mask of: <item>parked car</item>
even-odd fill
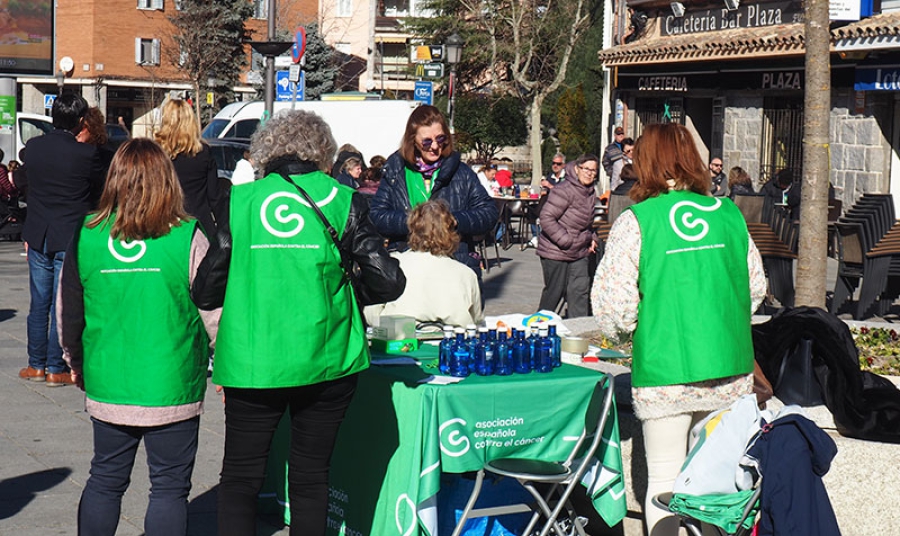
[[[119,146],[131,138],[130,133],[125,128],[118,124],[112,123],[105,124],[108,138],[108,145],[113,150],[117,150]]]
[[[221,183],[222,179],[227,180],[230,185],[231,176],[238,161],[242,159],[245,151],[249,149],[251,141],[247,138],[214,138],[204,140],[209,146],[217,165],[218,175]]]

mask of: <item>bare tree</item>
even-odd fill
[[[806,76],[803,148],[803,185],[801,195],[801,220],[798,250],[799,254],[795,300],[797,305],[824,307],[826,283],[826,263],[827,211],[829,175],[829,156],[828,152],[830,101],[830,55],[829,0],[805,0],[805,35],[806,53],[805,62]]]

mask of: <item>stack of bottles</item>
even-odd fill
[[[473,373],[482,376],[497,375],[526,374],[532,371],[548,373],[561,364],[561,340],[557,333],[557,327],[554,322],[547,325],[530,325],[530,335],[525,330],[513,328],[511,338],[505,330],[484,327],[478,328],[471,324],[467,328],[443,326],[444,337],[439,346],[439,368],[442,374],[458,377],[466,377]]]

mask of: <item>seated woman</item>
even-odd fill
[[[410,213],[407,223],[409,230],[408,242],[410,249],[402,253],[393,253],[407,279],[406,289],[397,300],[384,304],[373,305],[365,308],[366,321],[375,326],[380,315],[403,315],[413,317],[420,323],[447,324],[457,326],[480,323],[483,317],[481,297],[476,275],[472,270],[455,260],[453,256],[459,245],[460,237],[455,231],[457,223],[444,201],[429,201],[415,207]]]

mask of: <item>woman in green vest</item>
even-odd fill
[[[336,145],[327,124],[313,112],[297,111],[275,115],[251,138],[251,158],[262,172],[262,179],[232,187],[229,200],[218,215],[217,245],[203,262],[192,292],[200,308],[224,307],[217,340],[213,382],[225,389],[225,453],[218,492],[218,528],[220,536],[255,534],[257,496],[263,482],[270,445],[281,417],[289,411],[291,432],[288,477],[292,535],[314,536],[324,534],[326,527],[329,464],[338,429],[355,391],[358,373],[369,367],[368,344],[359,306],[395,300],[403,291],[406,281],[397,261],[388,255],[382,238],[369,221],[367,201],[351,187],[342,185],[325,173],[332,164]],[[342,265],[342,254],[359,268],[358,286],[352,289]]]
[[[60,279],[61,340],[74,382],[86,392],[86,408],[93,422],[94,455],[78,511],[78,534],[113,536],[119,520],[122,495],[127,489],[138,445],[143,441],[147,453],[151,490],[145,522],[147,536],[185,535],[187,530],[187,505],[205,391],[209,348],[208,332],[214,337],[217,313],[201,314],[190,298],[190,283],[209,243],[194,220],[185,214],[183,196],[173,165],[162,149],[150,139],[138,138],[126,142],[114,156],[97,212],[88,215],[69,247]]]
[[[740,396],[752,392],[753,354],[750,317],[765,296],[766,283],[762,262],[739,210],[730,199],[710,196],[711,178],[687,128],[676,124],[648,125],[634,146],[634,167],[639,180],[629,193],[637,203],[621,214],[613,226],[592,287],[592,307],[602,333],[616,342],[633,336],[632,398],[634,412],[642,422],[649,480],[644,509],[649,536],[677,535],[677,519],[650,503],[655,494],[670,492],[687,454],[689,429],[710,412],[729,405]]]

